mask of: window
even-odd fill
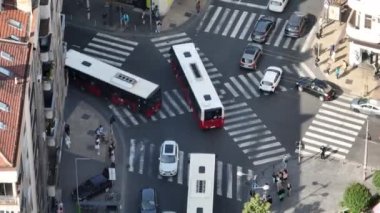
[[[90,67],[91,65],[91,63],[86,61],[83,61],[81,64],[85,66]]]
[[[9,19],[8,22],[9,25],[16,28],[21,30],[22,26],[21,22],[17,21],[13,19]]]
[[[200,174],[204,174],[205,172],[205,167],[204,166],[200,166],[198,170],[198,171]]]
[[[4,51],[1,51],[0,53],[0,57],[9,61],[13,61],[13,56],[10,54]]]
[[[197,213],[203,213],[203,208],[201,207],[197,207],[196,212]]]
[[[368,29],[371,29],[372,17],[371,15],[365,15],[365,20],[364,27]]]
[[[6,129],[6,125],[2,122],[0,120],[0,129],[5,130]]]
[[[207,101],[210,101],[211,100],[211,96],[208,94],[206,95],[204,95],[204,99]]]
[[[0,196],[13,196],[12,183],[0,183]]]
[[[204,180],[197,180],[196,185],[196,192],[199,193],[205,193],[205,189],[206,181]]]
[[[192,70],[195,77],[199,79],[200,78],[202,77],[200,73],[196,64],[192,63],[193,64],[190,64]]]
[[[187,58],[191,57],[191,53],[189,52],[184,52],[185,59],[186,58]]]
[[[5,67],[0,67],[0,74],[4,75],[8,77],[10,77],[12,75],[11,71],[8,71],[10,70],[3,68]]]
[[[1,102],[0,103],[0,110],[4,111],[5,112],[9,112],[9,105],[5,103]]]
[[[20,41],[20,38],[18,36],[14,35],[10,35],[9,39],[10,38],[12,40],[16,41]]]

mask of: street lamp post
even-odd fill
[[[367,167],[368,151],[368,138],[369,134],[368,136],[369,124],[369,120],[367,116],[366,124],[366,128],[365,143],[364,154],[363,171],[363,179],[365,182],[366,178],[366,171]]]
[[[79,185],[78,181],[79,183],[78,178],[78,161],[91,160],[90,158],[75,158],[75,165],[76,181],[76,193],[77,203],[77,207],[80,208],[79,197]]]

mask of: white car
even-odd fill
[[[177,174],[178,166],[179,155],[178,152],[178,145],[175,141],[169,140],[167,140],[162,143],[160,150],[159,165],[159,172],[161,176],[174,176]]]
[[[287,4],[288,4],[288,0],[270,0],[268,4],[268,9],[271,11],[275,12],[279,12],[279,13],[283,12]]]
[[[269,66],[265,71],[265,73],[261,81],[260,80],[260,85],[259,87],[260,91],[270,92],[274,92],[279,83],[283,72],[281,68],[273,66]]]
[[[357,99],[353,99],[350,106],[352,110],[356,112],[365,114],[369,115],[380,116],[380,100],[371,99],[363,98],[355,98]]]

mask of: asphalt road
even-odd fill
[[[281,33],[286,21],[292,12],[298,10],[309,14],[311,24],[308,28],[309,34],[322,6],[316,1],[291,1],[284,13],[274,14],[262,9],[262,5],[257,5],[244,1],[239,5],[231,1],[215,1],[210,7],[209,11],[201,22],[196,23],[185,32],[178,32],[149,39],[136,37],[120,38],[104,34],[67,27],[65,37],[70,47],[103,59],[109,63],[159,84],[163,92],[163,109],[149,121],[139,114],[132,114],[125,108],[110,106],[106,101],[99,99],[100,108],[108,110],[106,114],[117,113],[119,129],[125,130],[119,139],[125,148],[120,154],[126,171],[122,188],[125,194],[124,206],[125,212],[137,212],[139,207],[139,190],[144,187],[154,187],[158,193],[161,210],[172,210],[178,212],[185,212],[187,193],[187,164],[188,154],[192,152],[216,153],[217,159],[214,212],[240,212],[248,193],[247,177],[237,176],[238,171],[249,174],[259,174],[259,171],[270,169],[281,161],[284,155],[295,156],[295,142],[302,139],[306,146],[305,154],[318,154],[320,144],[326,144],[337,151],[331,153],[335,157],[344,159],[349,156],[351,148],[364,124],[365,117],[350,114],[347,105],[352,97],[343,95],[331,103],[321,103],[317,98],[298,92],[294,86],[296,80],[301,76],[315,77],[320,75],[307,66],[313,58],[307,47],[311,44],[308,34],[297,40],[282,37]],[[169,45],[193,41],[198,48],[207,70],[226,108],[226,124],[224,128],[210,131],[200,130],[188,109],[183,103],[180,90],[167,62],[167,53]],[[254,22],[262,14],[271,14],[277,18],[277,26],[268,42],[264,46],[264,55],[260,61],[258,71],[252,72],[240,69],[238,63]],[[164,178],[158,176],[158,163],[159,145],[166,139],[172,139],[178,142],[180,150],[180,172],[176,178]],[[266,95],[258,92],[257,82],[261,77],[265,68],[274,65],[280,67],[285,71],[279,87],[274,95]]]

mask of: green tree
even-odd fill
[[[271,204],[267,202],[262,200],[258,194],[257,194],[253,197],[251,197],[249,201],[244,204],[244,208],[242,212],[243,213],[266,213],[270,212],[270,208]]]
[[[379,190],[380,190],[380,170],[379,170],[375,171],[375,172],[373,176],[372,182],[375,187]]]
[[[366,209],[368,207],[370,199],[371,199],[371,194],[368,188],[362,184],[358,183],[352,183],[351,185],[347,187],[344,193],[342,205],[350,209],[350,212],[355,213],[359,213]]]

